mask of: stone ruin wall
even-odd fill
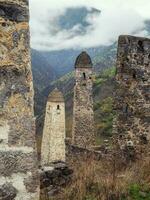
[[[37,164],[35,146],[35,121],[33,113],[33,89],[30,59],[29,28],[29,19],[28,0],[0,0],[0,199],[13,200],[38,200],[38,186],[39,184],[37,174]]]
[[[35,146],[35,121],[33,113],[33,91],[31,67],[30,63],[29,26],[28,0],[0,0],[0,89],[0,199],[13,200],[39,200],[37,169],[37,164]],[[146,143],[150,137],[150,103],[149,95],[150,71],[150,40],[131,36],[120,36],[118,46],[117,71],[116,79],[117,81],[117,86],[115,98],[115,107],[117,115],[116,121],[114,125],[115,132],[119,135],[123,142],[131,140],[136,144],[141,142]],[[84,148],[92,144],[92,137],[94,140],[94,121],[93,110],[91,69],[79,68],[76,71],[76,85],[74,91],[74,134],[74,144]],[[83,80],[82,73],[86,73],[87,80]]]
[[[117,65],[117,69],[116,78],[117,84],[115,98],[115,108],[117,115],[114,126],[114,133],[118,134],[122,146],[125,142],[129,142],[129,145],[134,145],[147,144],[150,137],[150,40],[145,38],[136,37],[130,36],[120,36],[119,39],[118,46]]]

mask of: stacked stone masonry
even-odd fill
[[[33,94],[32,77],[30,61],[29,30],[29,19],[28,0],[0,0],[0,199],[13,200],[39,200],[39,194],[38,185],[39,185],[37,173],[37,157],[35,149],[35,121],[33,113]]]
[[[93,87],[92,74],[92,63],[91,59],[87,53],[86,52],[82,52],[77,58],[75,65],[75,77],[76,81],[74,89],[74,97],[73,118],[73,131],[72,136],[73,140],[72,143],[80,147],[87,148],[91,148],[95,143],[94,126],[94,122],[93,101],[93,90],[92,85]]]
[[[63,95],[57,88],[51,92],[48,98],[46,109],[45,120],[43,134],[42,142],[41,155],[41,163],[42,167],[48,166],[52,163],[50,162],[59,161],[65,161],[65,105]]]
[[[136,145],[149,142],[150,136],[150,40],[145,38],[129,36],[120,36],[118,44],[117,69],[116,78],[117,83],[115,99],[115,108],[117,115],[114,126],[114,131],[119,135],[121,143],[129,142],[133,145]]]

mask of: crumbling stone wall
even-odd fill
[[[46,109],[45,119],[44,126],[42,141],[41,154],[41,161],[42,167],[47,166],[49,166],[51,162],[58,161],[65,161],[65,105],[63,95],[58,89],[54,89],[50,94],[48,98]]]
[[[73,140],[73,144],[84,148],[91,148],[95,143],[94,126],[94,122],[93,101],[93,92],[92,88],[93,84],[92,77],[92,63],[91,59],[87,53],[86,52],[82,52],[78,57],[75,64],[75,77],[76,81],[74,89],[74,97],[73,118],[73,131],[72,136]]]
[[[81,161],[85,161],[85,160],[89,159],[98,160],[96,161],[103,159],[101,158],[106,157],[107,153],[108,152],[97,151],[93,149],[91,149],[93,150],[84,148],[77,146],[75,146],[67,142],[66,145],[66,161],[68,164],[68,165],[73,167],[74,165],[74,163],[80,163]],[[110,153],[109,151],[108,153]]]
[[[114,133],[118,134],[121,145],[127,144],[130,147],[134,145],[147,144],[150,138],[150,40],[146,38],[137,37],[129,36],[120,36],[118,44],[117,67],[117,71],[116,78],[117,84],[115,98],[115,107],[117,115],[114,125]]]
[[[11,199],[22,200],[38,200],[39,196],[38,186],[39,184],[37,174],[37,157],[35,149],[35,121],[33,113],[33,93],[32,78],[30,60],[29,29],[29,22],[28,0],[0,0],[0,199],[13,200]]]
[[[41,170],[40,175],[40,185],[41,191],[40,200],[48,200],[52,198],[53,199],[59,199],[58,196],[59,195],[61,195],[63,191],[61,190],[68,187],[71,182],[73,173],[73,170],[68,167],[68,163],[67,166],[65,162],[53,162],[55,163],[51,163],[51,165],[45,170]]]

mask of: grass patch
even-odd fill
[[[94,111],[98,113],[96,117],[96,128],[98,137],[102,137],[100,136],[107,137],[111,137],[112,135],[113,117],[114,119],[113,106],[113,98],[111,97],[107,97],[107,98],[101,101],[102,102],[97,102],[94,106]]]
[[[67,187],[62,190],[61,195],[57,198],[55,200],[97,200],[150,200],[150,189],[149,185],[150,171],[149,165],[150,161],[149,157],[141,159],[135,163],[132,163],[132,165],[128,165],[128,163],[124,163],[123,159],[119,158],[119,154],[117,151],[117,156],[112,157],[108,159],[104,159],[97,161],[90,159],[84,158],[79,162],[73,163],[74,172],[74,176],[71,184]],[[147,174],[147,176],[144,175]]]

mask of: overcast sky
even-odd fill
[[[30,0],[30,12],[31,42],[32,48],[39,50],[56,50],[72,48],[82,48],[93,47],[101,45],[108,45],[116,41],[120,34],[132,34],[136,31],[136,35],[150,37],[144,29],[145,25],[144,22],[146,19],[150,19],[150,0]],[[66,9],[70,7],[76,7],[81,6],[92,7],[96,8],[102,11],[101,15],[97,17],[93,18],[88,18],[89,21],[92,22],[92,28],[89,29],[85,35],[75,35],[74,37],[70,37],[70,36],[74,30],[66,31],[60,29],[54,24],[54,20],[60,15],[65,12]],[[52,30],[56,28],[58,29],[57,35],[52,34]]]

